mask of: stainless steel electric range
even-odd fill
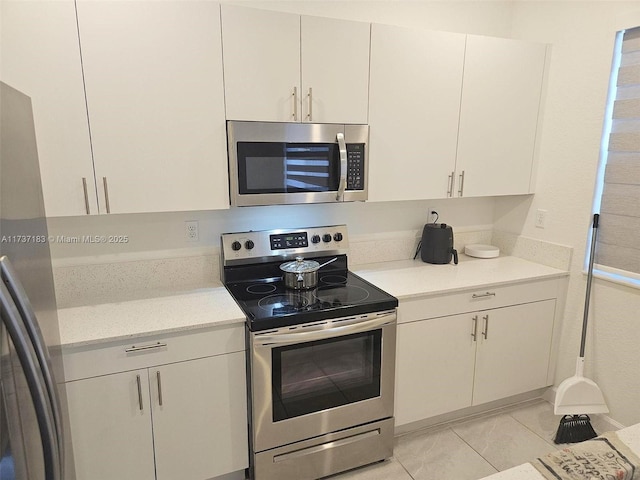
[[[222,281],[246,315],[250,441],[250,476],[256,480],[297,480],[316,479],[387,458],[392,455],[394,422],[393,418],[397,299],[349,271],[347,257],[349,243],[346,225],[337,226],[222,234]],[[317,270],[317,286],[293,287],[285,285],[281,264],[302,256],[307,264],[320,265],[333,260]]]

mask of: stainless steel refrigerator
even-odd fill
[[[62,381],[63,377],[56,303],[47,226],[44,207],[31,102],[27,96],[0,82],[0,210],[1,214],[0,233],[0,299],[2,324],[0,330],[0,480],[62,480],[64,463],[63,418],[56,380]]]

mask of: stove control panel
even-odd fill
[[[296,232],[298,233],[280,234],[274,234],[270,235],[271,250],[278,250],[309,247],[307,232]]]
[[[346,225],[334,225],[336,226],[313,227],[294,229],[284,229],[230,233],[221,235],[222,266],[228,266],[252,263],[259,263],[278,260],[293,259],[297,256],[308,257],[348,254],[348,235]]]

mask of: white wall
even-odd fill
[[[574,247],[568,296],[562,335],[556,383],[573,374],[578,353],[586,280],[583,273],[586,243],[591,219],[593,197],[615,35],[618,30],[640,25],[640,4],[636,2],[522,2],[515,2],[513,14],[513,37],[553,44],[540,151],[536,192],[531,204],[501,198],[496,201],[495,228]],[[640,290],[596,280],[593,287],[588,341],[586,374],[600,386],[609,405],[610,417],[626,425],[640,422],[640,375],[638,371],[638,350],[640,343]],[[535,228],[533,218],[537,208],[548,210],[546,229]]]
[[[290,228],[339,224],[347,224],[351,235],[367,236],[419,230],[427,220],[427,209],[434,208],[439,212],[440,221],[454,225],[454,231],[490,229],[493,221],[493,199],[462,199],[428,201],[365,203],[255,207],[245,207],[219,211],[186,212],[126,215],[106,215],[49,219],[49,236],[81,237],[85,235],[128,235],[129,243],[119,244],[72,243],[55,242],[50,246],[55,263],[69,265],[91,261],[88,257],[109,256],[108,261],[129,260],[204,253],[211,253],[212,247],[219,247],[220,233],[279,228]],[[186,240],[185,225],[186,220],[198,220],[200,239],[197,243]],[[105,261],[94,257],[94,261]]]

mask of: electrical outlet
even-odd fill
[[[544,229],[546,224],[547,210],[542,209],[538,209],[536,212],[535,217],[535,227]]]
[[[186,237],[187,241],[199,241],[199,226],[198,221],[192,220],[194,221],[185,221]]]

